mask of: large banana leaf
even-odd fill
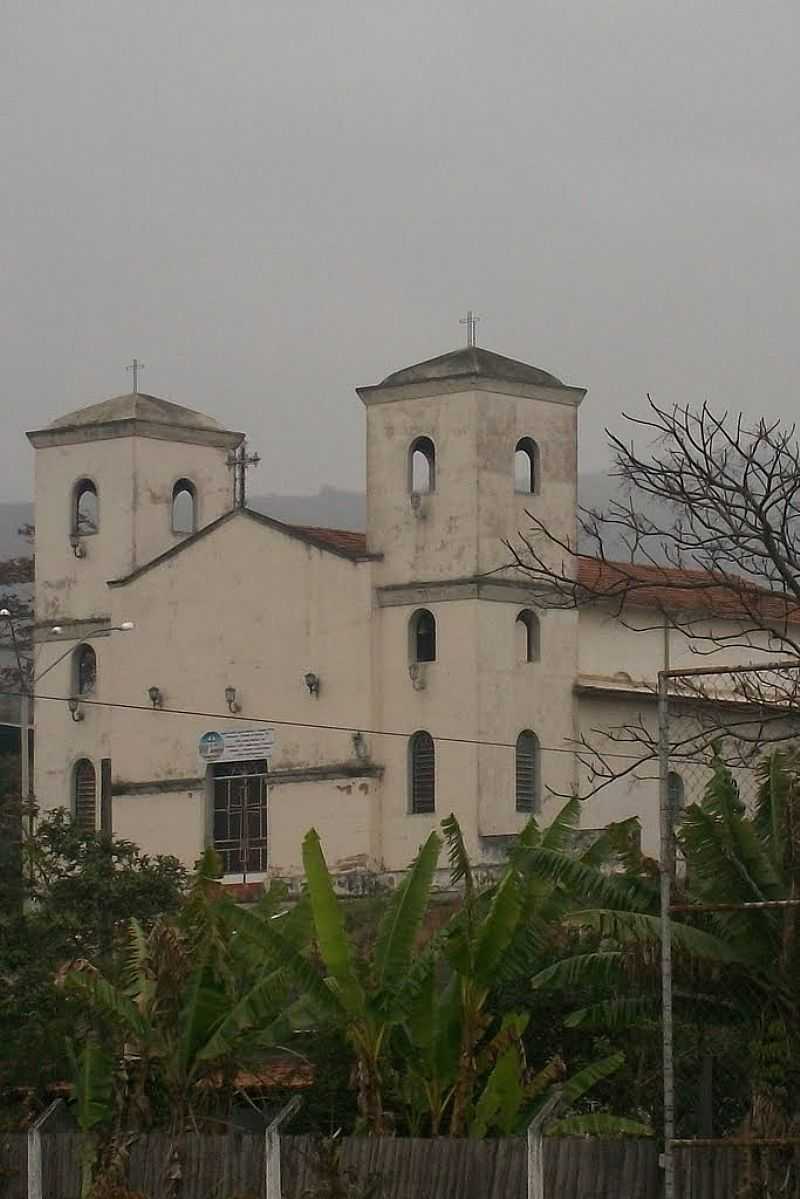
[[[238,933],[263,949],[265,966],[284,971],[299,984],[311,1004],[320,1014],[330,1016],[339,1021],[344,1014],[344,1009],[338,994],[327,985],[313,965],[292,943],[284,938],[271,920],[261,920],[242,907],[234,907],[229,914],[229,920]]]
[[[431,833],[418,855],[411,869],[406,875],[387,906],[380,924],[374,952],[375,981],[379,989],[395,989],[409,970],[411,954],[429,902],[430,892],[442,842],[436,833]]]
[[[532,875],[563,887],[577,899],[592,900],[610,907],[634,910],[646,909],[652,904],[652,891],[639,879],[627,876],[607,874],[568,854],[539,846],[520,851],[514,859],[524,876]]]
[[[532,989],[539,990],[551,987],[558,989],[568,989],[606,985],[618,982],[625,966],[626,956],[622,950],[603,950],[594,952],[574,955],[554,963],[550,966],[543,969],[531,979]]]
[[[514,1041],[498,1058],[488,1077],[475,1109],[475,1114],[470,1124],[469,1133],[472,1138],[484,1138],[491,1129],[497,1128],[502,1135],[510,1136],[514,1130],[514,1126],[525,1096],[523,1081],[524,1066],[519,1041]]]
[[[546,1127],[545,1132],[547,1136],[579,1136],[590,1135],[608,1137],[620,1136],[649,1137],[654,1135],[652,1127],[646,1124],[607,1113],[598,1112],[572,1116],[554,1121]]]
[[[494,892],[489,909],[478,928],[473,961],[473,973],[475,981],[484,986],[490,986],[495,980],[495,973],[517,929],[522,909],[522,896],[519,876],[513,867],[508,867]]]
[[[109,1017],[131,1037],[142,1039],[146,1039],[150,1030],[149,1022],[136,1005],[123,991],[115,987],[97,973],[80,971],[68,973],[64,984],[67,989],[82,997],[88,1006],[96,1008]]]
[[[459,823],[456,816],[452,813],[440,822],[445,838],[451,870],[451,884],[453,888],[458,888],[463,882],[465,910],[471,912],[475,897],[475,887],[471,864]]]
[[[188,980],[178,1018],[176,1055],[178,1072],[187,1077],[191,1074],[196,1062],[196,1056],[220,1025],[230,1007],[230,1002],[223,985],[211,964],[212,951],[208,949],[205,959],[200,960]]]
[[[571,912],[564,919],[564,924],[595,930],[601,938],[613,940],[621,944],[655,944],[661,940],[661,919],[648,913],[599,909]],[[741,957],[731,945],[723,939],[701,929],[675,921],[671,925],[671,938],[674,947],[683,949],[697,957],[719,962],[741,961]]]
[[[78,1126],[82,1133],[87,1133],[97,1126],[110,1120],[112,1113],[114,1058],[111,1052],[101,1044],[96,1034],[92,1033],[86,1039],[77,1054],[72,1043],[67,1043],[73,1074],[74,1096]]]
[[[542,835],[540,843],[543,848],[563,852],[567,850],[572,843],[575,830],[580,822],[580,802],[576,797],[572,797],[562,808]]]
[[[341,904],[335,893],[316,829],[311,829],[304,838],[302,850],[303,861],[319,949],[331,977],[332,984],[346,1009],[352,1016],[362,1016],[365,1011],[365,994],[356,974],[352,950],[347,936]]]
[[[562,1101],[566,1104],[574,1103],[599,1082],[604,1080],[620,1070],[624,1064],[625,1058],[624,1053],[618,1052],[601,1059],[597,1060],[568,1078],[562,1087],[561,1093]]]
[[[267,1032],[273,1040],[279,1028],[281,1037],[287,1037],[293,1028],[289,1016],[293,994],[293,987],[285,970],[268,972],[251,986],[226,1014],[203,1046],[197,1051],[196,1060],[202,1062],[218,1059],[233,1052],[245,1033],[248,1041],[261,1037]]]

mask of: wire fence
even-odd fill
[[[766,908],[789,913],[799,902],[794,898],[766,896],[751,886],[746,899],[733,887],[727,901],[709,888],[710,878],[697,875],[703,855],[682,852],[682,825],[694,804],[715,812],[714,801],[730,803],[749,820],[756,810],[765,779],[762,763],[770,752],[795,746],[798,732],[797,703],[800,662],[720,670],[664,671],[659,675],[659,794],[661,818],[660,861],[662,884],[662,960],[665,1199],[689,1199],[705,1152],[722,1149],[737,1160],[734,1194],[742,1199],[766,1199],[775,1195],[800,1197],[800,1139],[789,1125],[772,1136],[756,1081],[764,1052],[763,1031],[736,1018],[735,1002],[707,1008],[703,1017],[685,1001],[687,991],[702,989],[676,966],[671,922],[686,919],[709,932],[721,933],[735,921],[763,916]],[[733,875],[747,873],[747,850],[732,826],[727,853]]]

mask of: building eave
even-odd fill
[[[134,418],[87,425],[62,426],[31,431],[26,434],[31,445],[37,449],[131,437],[139,437],[180,443],[213,446],[228,449],[235,449],[245,440],[245,433],[188,425],[163,423]]]

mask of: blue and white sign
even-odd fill
[[[270,727],[242,727],[230,730],[211,730],[201,736],[198,748],[201,759],[207,763],[270,759],[274,748],[274,730]]]

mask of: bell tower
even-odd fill
[[[575,537],[577,490],[577,411],[586,390],[566,385],[548,372],[472,345],[393,373],[376,386],[357,389],[367,411],[367,491],[369,551],[384,555],[377,573],[382,584],[473,578],[502,566],[509,556],[502,543],[526,528],[526,509],[531,511],[558,535]]]
[[[228,460],[243,440],[243,434],[224,429],[218,422],[198,412],[149,395],[133,392],[59,417],[48,426],[27,435],[36,452],[35,473],[36,620],[47,623],[102,620],[108,612],[107,582],[139,567],[233,507],[234,475]]]

